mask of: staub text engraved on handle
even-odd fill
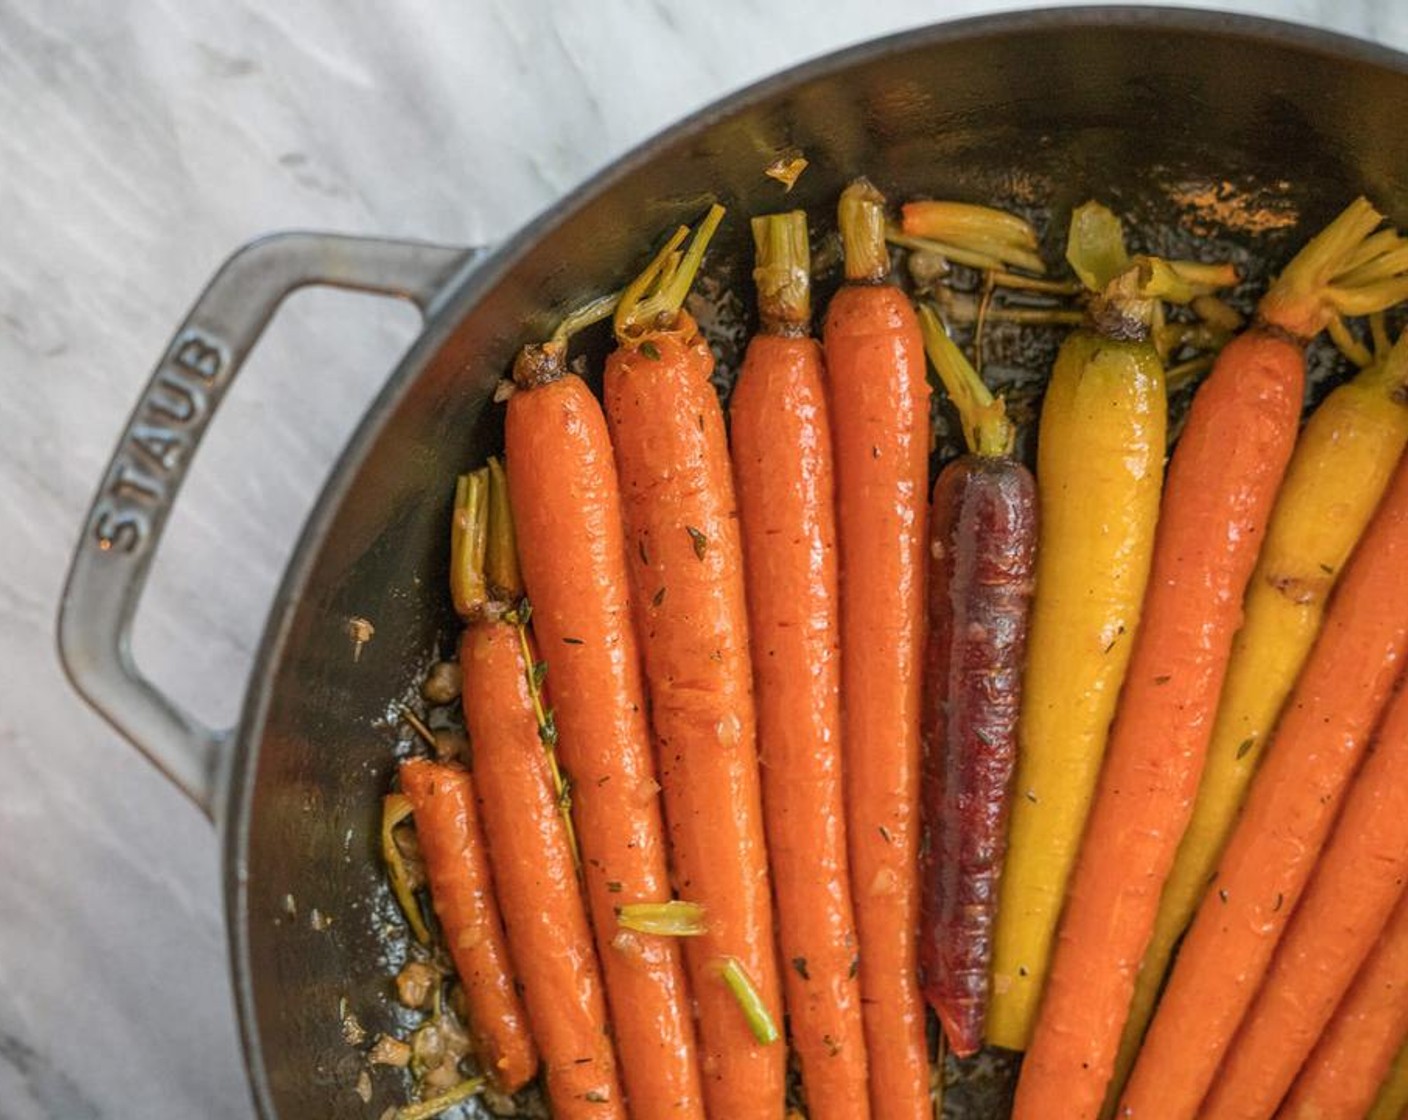
[[[184,472],[190,450],[209,415],[212,395],[222,385],[229,364],[226,346],[193,327],[179,334],[148,388],[126,432],[89,525],[95,542],[100,551],[130,554],[140,549],[148,538],[153,514],[168,502],[173,484]]]

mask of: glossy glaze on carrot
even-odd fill
[[[1269,968],[1198,1114],[1207,1120],[1267,1120],[1276,1109],[1389,920],[1408,880],[1408,693],[1400,690],[1389,706],[1367,756],[1346,795],[1343,809]],[[1385,1068],[1394,1051],[1390,1046],[1385,1054]]]
[[[889,261],[876,231],[883,228],[882,201],[868,184],[854,185],[842,204],[862,209],[873,266],[848,251],[847,280],[827,309],[823,337],[828,374],[837,485],[838,536],[841,568],[842,726],[851,881],[861,947],[860,976],[871,1083],[871,1112],[879,1120],[926,1120],[931,1110],[923,1001],[917,979],[918,877],[921,691],[926,619],[925,598],[929,425],[929,395],[922,339],[916,315],[903,292],[884,281]]]
[[[731,444],[745,563],[767,841],[776,902],[783,985],[791,1044],[799,1062],[810,1120],[865,1120],[869,1115],[866,1053],[856,964],[858,949],[849,881],[841,766],[840,673],[834,474],[821,345],[810,335],[806,215],[796,212],[754,219],[761,326],[747,350],[730,402]]]
[[[464,991],[473,1052],[488,1076],[502,1092],[515,1092],[537,1073],[538,1057],[524,1007],[517,990],[493,886],[491,872],[471,777],[465,770],[420,758],[403,761],[399,770],[402,791],[411,803],[434,910]]]
[[[781,995],[763,823],[749,636],[739,526],[722,409],[712,383],[713,357],[693,319],[675,305],[667,316],[651,314],[638,334],[626,323],[631,310],[625,298],[617,313],[618,348],[607,358],[603,396],[620,475],[630,577],[664,797],[674,881],[678,897],[704,906],[707,931],[684,945],[698,1018],[705,1102],[711,1116],[781,1120],[784,1100],[785,1046],[759,1040],[720,971],[729,958],[737,959],[775,1024],[781,1024]]]
[[[618,929],[616,905],[667,900],[671,895],[656,769],[650,742],[638,645],[631,620],[620,492],[606,422],[599,403],[585,383],[551,355],[544,369],[538,357],[519,364],[520,388],[508,402],[505,438],[510,492],[524,580],[533,609],[532,620],[552,695],[562,763],[573,783],[572,803],[582,854],[583,871],[625,1088],[633,1115],[703,1120],[704,1110],[693,1020],[681,954],[675,940]]]
[[[474,755],[475,785],[509,949],[542,1064],[546,1092],[555,1117],[572,1120],[626,1116],[595,947],[528,686],[522,643],[515,627],[502,621],[469,625],[461,642],[460,663],[465,673],[463,706]]]
[[[1408,892],[1404,893],[1374,948],[1357,973],[1352,987],[1342,1000],[1277,1115],[1280,1120],[1359,1120],[1367,1115],[1403,1044],[1408,1041]]]

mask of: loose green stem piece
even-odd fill
[[[489,592],[484,573],[488,534],[489,493],[487,471],[479,471],[460,476],[457,480],[451,534],[451,567],[450,576],[452,599],[457,613],[466,620],[478,617],[489,603]]]
[[[479,1094],[487,1084],[483,1078],[472,1078],[461,1082],[442,1093],[424,1100],[398,1108],[394,1114],[395,1120],[430,1120]]]
[[[736,998],[754,1037],[760,1044],[767,1045],[777,1042],[780,1036],[777,1026],[751,979],[738,959],[733,957],[725,957],[722,964],[721,973],[724,982]]]
[[[755,266],[753,275],[757,291],[761,326],[764,333],[779,334],[805,334],[810,325],[810,250],[806,213],[800,209],[784,213],[755,217],[751,224],[755,245]]]
[[[700,904],[679,900],[672,900],[661,903],[633,903],[616,907],[618,926],[636,932],[662,936],[689,937],[701,936],[707,931],[704,908]]]
[[[959,413],[969,451],[977,455],[987,457],[1010,456],[1015,445],[1015,428],[1007,418],[1004,401],[994,396],[945,330],[936,312],[929,305],[919,305],[918,314],[928,356]]]

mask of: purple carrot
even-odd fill
[[[1013,429],[1000,399],[994,399],[928,307],[919,309],[928,354],[959,411],[969,452],[945,466],[931,495],[930,636],[926,653],[920,959],[923,992],[938,1016],[953,1053],[964,1058],[981,1047],[989,993],[992,938],[1005,847],[1037,529],[1036,491],[1030,471],[1012,457]]]

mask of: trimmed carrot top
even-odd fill
[[[624,289],[616,306],[613,323],[616,336],[622,346],[637,348],[646,343],[651,334],[673,328],[700,266],[707,248],[725,213],[724,206],[713,204],[697,227],[687,249],[680,249],[690,232],[688,227],[680,226],[643,271]]]
[[[918,315],[928,357],[960,415],[967,446],[972,453],[985,457],[1010,456],[1015,445],[1015,427],[1006,415],[1005,402],[990,391],[974,368],[946,332],[935,310],[926,303],[918,306]]]
[[[783,335],[804,335],[809,332],[811,317],[810,288],[810,253],[806,212],[796,210],[784,213],[753,217],[751,224],[755,244],[756,260],[753,276],[757,290],[761,333]]]

